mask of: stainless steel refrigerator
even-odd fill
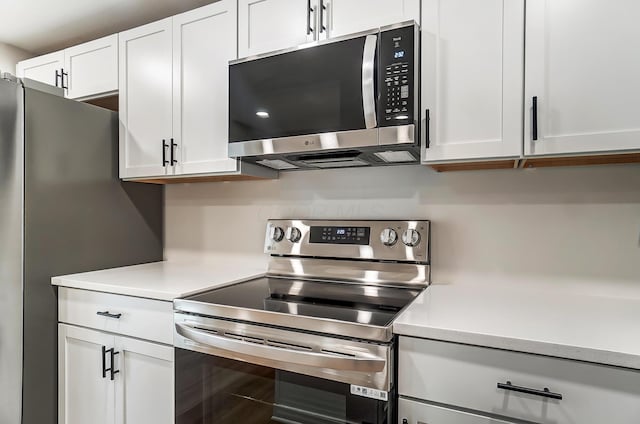
[[[49,284],[52,276],[161,260],[163,253],[163,190],[161,186],[121,182],[118,177],[118,120],[115,112],[64,98],[53,89],[34,88],[35,82],[21,83],[0,78],[0,424],[45,424],[57,422],[57,291]]]

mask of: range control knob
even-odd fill
[[[408,229],[403,233],[402,238],[402,240],[405,245],[411,247],[413,247],[419,244],[421,238],[420,234],[417,230],[413,229]]]
[[[295,243],[299,241],[301,237],[301,232],[298,228],[294,227],[288,227],[286,231],[286,236],[285,234],[286,239],[293,243]]]
[[[274,226],[270,228],[270,231],[269,236],[272,241],[276,242],[280,242],[284,237],[284,231],[281,227],[275,226]]]
[[[397,233],[394,229],[390,228],[386,228],[381,232],[380,237],[380,241],[386,246],[393,246],[397,241],[398,237]]]

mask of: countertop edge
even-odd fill
[[[640,355],[621,352],[608,351],[579,346],[564,345],[534,340],[513,338],[494,335],[474,333],[440,328],[432,328],[401,323],[393,323],[393,333],[400,336],[405,336],[471,345],[532,354],[548,356],[563,359],[583,361],[596,364],[620,367],[640,370]]]
[[[261,273],[251,274],[219,283],[210,283],[201,287],[183,291],[169,291],[150,288],[142,288],[123,285],[114,285],[110,284],[93,282],[85,280],[71,279],[66,279],[63,277],[53,277],[51,280],[51,285],[61,287],[93,291],[119,295],[131,296],[155,300],[171,302],[176,299],[197,294],[205,291],[238,283],[263,276],[264,272]]]

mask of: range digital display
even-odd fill
[[[309,243],[339,244],[368,245],[370,241],[370,227],[347,227],[325,226],[312,226],[310,230]]]

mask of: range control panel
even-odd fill
[[[417,29],[415,25],[380,32],[378,85],[380,89],[380,106],[378,112],[378,121],[380,126],[391,126],[413,124],[414,120],[415,97],[417,94],[415,77],[416,69]]]
[[[309,243],[344,244],[369,245],[370,227],[336,226],[311,226],[310,228]]]
[[[357,221],[290,219],[292,220],[282,220],[272,219],[267,224],[265,239],[265,252],[272,255],[383,260],[429,263],[430,233],[430,222],[423,220],[375,220]]]

